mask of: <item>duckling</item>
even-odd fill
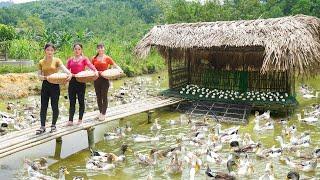
[[[290,171],[287,175],[287,179],[290,180],[299,180],[300,178],[300,177],[299,173],[294,171]]]
[[[145,155],[140,153],[134,153],[134,154],[138,161],[138,163],[145,165],[155,165],[157,164],[157,160],[156,153],[154,153],[158,150],[153,149],[151,150],[149,155]]]
[[[299,112],[297,115],[299,121],[307,123],[314,123],[318,121],[318,118],[313,116],[309,116],[302,119],[301,115]]]
[[[273,164],[269,162],[266,164],[265,173],[265,174],[260,177],[259,176],[259,180],[273,180],[275,179],[274,176]]]
[[[211,178],[215,179],[224,180],[235,180],[235,177],[226,173],[220,172],[216,172],[209,168],[208,164],[207,166],[207,170],[206,168],[205,174],[211,179]]]
[[[158,123],[159,118],[156,118],[154,123],[153,124],[150,128],[151,131],[159,131],[161,129],[161,125],[159,124]]]
[[[297,169],[304,172],[310,172],[315,171],[315,170],[317,167],[317,160],[310,160],[297,162],[293,162],[289,157],[284,157],[286,158],[281,158],[280,160],[285,162],[288,166],[292,168]]]
[[[132,135],[132,138],[134,142],[147,142],[154,141],[158,141],[160,140],[160,136],[153,137],[149,137],[149,136],[134,134],[136,135]]]

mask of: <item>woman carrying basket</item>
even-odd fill
[[[41,125],[40,129],[36,130],[36,134],[38,135],[44,133],[46,130],[45,126],[49,99],[51,100],[52,114],[52,123],[50,132],[55,132],[56,130],[56,124],[59,114],[59,110],[58,105],[60,93],[60,88],[59,84],[54,84],[47,81],[47,77],[52,74],[57,73],[60,69],[66,73],[68,74],[68,76],[67,81],[71,79],[71,74],[59,58],[54,57],[54,53],[55,49],[53,44],[47,43],[44,48],[45,52],[45,57],[41,60],[39,62],[38,68],[39,66],[38,75],[39,79],[43,81],[42,83],[41,94],[41,104],[40,115]]]
[[[96,76],[98,77],[98,72],[94,66],[91,63],[87,57],[83,56],[82,50],[83,48],[82,44],[78,43],[75,43],[73,47],[74,53],[74,57],[69,58],[67,62],[67,68],[71,71],[72,75],[72,78],[69,83],[68,92],[69,100],[70,104],[69,113],[69,120],[67,124],[67,126],[72,126],[73,124],[73,118],[75,113],[75,109],[76,99],[77,97],[79,104],[79,114],[78,125],[82,123],[82,120],[85,109],[85,97],[86,83],[80,82],[77,81],[75,75],[85,70],[86,66],[90,68],[91,70],[95,71]]]
[[[94,81],[94,86],[97,98],[97,102],[100,113],[97,118],[97,119],[101,121],[105,120],[105,116],[108,105],[108,98],[107,98],[109,86],[110,85],[109,80],[101,76],[101,73],[106,70],[112,67],[112,66],[116,68],[122,73],[122,69],[113,61],[111,57],[107,56],[105,53],[105,48],[103,44],[98,44],[97,47],[97,54],[92,59],[92,63],[99,72],[100,75],[97,80]]]

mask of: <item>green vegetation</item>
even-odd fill
[[[68,1],[60,0],[43,0],[28,3],[9,6],[0,8],[0,23],[15,27],[17,32],[17,39],[10,41],[9,57],[17,59],[32,59],[36,62],[43,57],[43,47],[46,42],[52,42],[58,47],[57,56],[66,61],[67,57],[72,56],[72,45],[75,41],[84,44],[84,51],[86,56],[91,57],[96,53],[96,44],[102,42],[106,44],[108,54],[124,69],[128,76],[132,76],[144,73],[152,73],[160,70],[165,67],[164,62],[160,56],[154,52],[145,60],[137,60],[132,51],[136,44],[150,28],[157,24],[184,22],[213,21],[264,18],[277,17],[297,14],[302,13],[307,15],[320,16],[320,0],[285,0],[281,1],[271,0],[266,1],[254,0],[225,0],[223,4],[217,3],[220,1],[208,1],[203,4],[196,1],[174,0],[103,0],[99,1],[87,0],[72,0]]]

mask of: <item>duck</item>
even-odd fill
[[[8,124],[3,122],[2,124],[1,122],[0,131],[0,136],[5,135],[7,132]]]
[[[113,169],[116,167],[115,164],[111,163],[101,162],[93,159],[89,159],[86,164],[86,169],[91,170],[105,171]],[[111,158],[113,157],[109,156],[109,160],[106,161],[110,162],[112,161]]]
[[[254,126],[253,130],[257,131],[261,131],[272,130],[274,129],[274,126],[273,122],[269,121],[264,124],[265,125],[260,126],[260,122],[259,121],[261,120],[257,120]]]
[[[249,133],[245,133],[243,138],[242,145],[245,146],[253,144],[257,144],[257,143],[253,141],[250,134]]]
[[[132,127],[128,124],[126,124],[125,129],[126,132],[131,132],[132,131]]]
[[[270,162],[269,161],[266,165],[265,170],[265,174],[259,177],[259,180],[273,180],[275,179],[274,174],[274,168],[272,163]]]
[[[287,178],[286,176],[287,180],[299,180],[300,178],[300,177],[299,173],[294,171],[290,171],[289,173],[288,171]]]
[[[148,155],[140,153],[134,153],[134,155],[136,158],[139,164],[147,165],[147,166],[151,165],[152,166],[157,164],[157,157],[155,152],[158,150],[155,149],[151,149],[150,153]]]
[[[150,128],[151,131],[159,131],[161,129],[161,125],[159,124],[158,123],[159,118],[156,118],[154,123],[153,124]]]
[[[183,169],[183,165],[182,161],[178,158],[178,154],[176,153],[175,152],[173,156],[170,161],[170,162],[165,168],[166,172],[170,173],[171,174],[175,174],[182,173]]]
[[[238,133],[240,126],[234,126],[223,130],[221,129],[222,125],[218,123],[215,127],[215,134],[218,135],[227,135],[238,134]]]
[[[279,142],[282,149],[290,150],[298,147],[295,146],[290,144],[291,143],[286,144],[281,136],[277,136],[275,140]]]
[[[59,168],[59,176],[58,180],[65,180],[65,175],[68,174],[69,174],[69,172],[66,167],[63,166]]]
[[[240,161],[240,166],[238,171],[237,174],[241,176],[251,176],[253,174],[254,170],[252,162],[249,161],[248,155],[246,155],[244,160]]]
[[[143,135],[136,134],[132,135],[132,138],[134,142],[147,142],[154,141],[158,141],[160,140],[160,136],[152,137],[147,136]]]
[[[269,120],[270,118],[270,111],[269,110],[265,112],[262,114],[260,116],[258,111],[255,112],[255,121],[265,120]]]
[[[33,160],[25,159],[25,163],[30,165],[31,163],[32,165],[32,166],[36,167],[36,169],[40,170],[44,170],[48,168],[48,163],[46,158],[42,157],[41,158]]]
[[[320,148],[315,148],[317,149],[314,149],[312,153],[308,152],[310,153],[303,153],[299,150],[297,150],[295,155],[297,156],[295,157],[306,159],[316,159],[320,158]]]
[[[318,121],[318,118],[314,116],[310,116],[302,118],[300,113],[298,113],[297,116],[299,121],[309,123],[314,123]]]
[[[302,132],[300,136],[296,136],[294,131],[292,134],[291,132],[290,143],[293,145],[304,147],[309,147],[310,143],[311,143],[311,139],[310,134],[308,131]]]
[[[302,97],[306,99],[318,98],[319,97],[319,93],[318,90],[315,94],[315,95],[309,93],[303,94],[303,96]]]
[[[132,150],[128,148],[128,145],[127,144],[123,144],[121,147],[120,152],[121,150],[120,155],[117,155],[113,153],[106,153],[104,156],[105,158],[106,156],[109,161],[108,163],[121,162],[123,162],[126,158],[125,154],[127,151],[132,152]],[[109,158],[110,156],[111,158],[111,159]]]
[[[206,168],[205,174],[211,179],[227,180],[233,180],[237,179],[233,176],[227,173],[220,172],[216,171],[214,171],[211,169],[210,168],[208,164],[207,166],[207,170]]]
[[[223,160],[221,156],[217,153],[213,151],[212,151],[209,149],[207,149],[206,157],[206,161],[210,163],[222,164]]]
[[[250,144],[242,147],[239,146],[239,142],[237,141],[231,141],[230,144],[231,151],[232,150],[236,153],[241,153],[254,152],[256,151],[259,144],[259,143],[254,144]]]
[[[305,172],[314,172],[316,170],[317,166],[317,160],[308,160],[297,162],[292,161],[289,157],[283,157],[285,158],[281,158],[280,160],[285,162],[290,168],[292,168]]]
[[[77,176],[73,177],[73,180],[84,180],[84,177],[80,176]]]

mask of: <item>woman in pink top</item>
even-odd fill
[[[83,56],[82,49],[83,48],[82,44],[76,43],[73,47],[74,53],[74,57],[69,58],[67,62],[67,67],[71,72],[73,76],[69,83],[68,92],[69,100],[70,104],[69,113],[69,120],[67,124],[68,126],[72,126],[73,124],[73,118],[75,113],[75,109],[76,99],[77,97],[79,104],[79,117],[78,124],[81,124],[85,108],[85,100],[84,102],[86,85],[85,83],[78,82],[74,76],[76,74],[80,72],[85,70],[86,66],[88,66],[91,70],[95,71],[97,76],[98,76],[98,72],[94,66],[91,63],[87,57]]]

